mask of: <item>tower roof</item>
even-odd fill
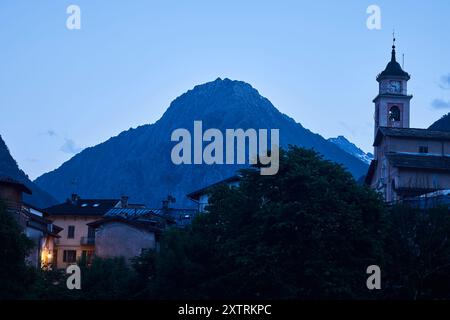
[[[396,60],[395,42],[395,38],[393,39],[394,43],[392,47],[391,58],[391,60],[387,65],[384,71],[381,72],[377,77],[378,81],[386,78],[393,77],[400,77],[405,79],[408,80],[410,79],[410,75],[406,72],[404,71],[400,65]]]

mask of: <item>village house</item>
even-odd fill
[[[391,60],[383,71],[376,77],[379,84],[379,93],[373,101],[375,105],[375,122],[374,159],[371,163],[365,180],[367,184],[382,194],[386,202],[393,202],[402,201],[441,190],[450,189],[450,132],[436,131],[422,129],[410,128],[410,101],[413,96],[408,94],[407,85],[411,75],[404,71],[396,59],[395,43],[392,47]]]
[[[155,213],[152,209],[144,208],[113,208],[106,213],[102,219],[88,224],[88,226],[95,229],[96,247],[96,256],[101,258],[122,257],[127,261],[132,258],[138,256],[147,250],[159,250],[160,236],[164,229],[169,225],[174,225],[176,222],[166,216]]]
[[[235,187],[239,186],[240,179],[240,175],[235,175],[223,180],[222,180],[210,185],[190,193],[187,196],[189,199],[196,203],[198,208],[197,210],[201,213],[206,212],[206,208],[209,202],[209,194],[212,188],[216,186],[224,184],[230,187]]]
[[[62,228],[53,224],[50,220],[46,218],[46,213],[41,210],[23,202],[23,193],[31,194],[31,190],[22,183],[8,177],[0,177],[0,200],[6,204],[7,212],[16,218],[24,233],[27,237],[33,241],[34,245],[27,259],[28,263],[36,268],[49,269],[54,267],[54,254],[55,243],[59,237]]]
[[[89,224],[102,218],[111,209],[117,207],[127,207],[132,206],[137,207],[143,205],[128,205],[128,197],[125,196],[120,199],[82,199],[77,194],[73,194],[72,197],[65,202],[45,209],[48,215],[48,218],[58,225],[64,228],[64,231],[56,242],[56,247],[54,251],[54,258],[57,269],[64,268],[72,264],[76,264],[81,258],[90,263],[95,254],[95,230]]]

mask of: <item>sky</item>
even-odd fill
[[[377,93],[376,75],[384,69],[390,58],[393,28],[396,34],[398,59],[405,55],[405,70],[412,75],[407,89],[414,97],[411,103],[411,127],[427,127],[450,110],[450,18],[450,1],[320,0],[313,1],[213,0],[116,1],[104,0],[0,0],[0,133],[20,167],[33,179],[58,167],[85,147],[93,146],[132,127],[155,122],[161,117],[171,101],[196,85],[224,77],[249,83],[280,110],[307,128],[327,138],[343,135],[367,152],[372,150],[373,134],[373,99]],[[381,29],[368,29],[366,23],[370,15],[366,12],[369,5],[377,5],[381,11]],[[70,15],[65,11],[72,3],[81,9],[80,29],[68,29],[66,23]]]

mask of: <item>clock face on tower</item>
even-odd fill
[[[388,84],[388,88],[387,88],[389,93],[393,93],[398,94],[402,92],[402,85],[401,81],[394,80],[390,80]]]

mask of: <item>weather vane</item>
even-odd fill
[[[395,40],[396,42],[395,33],[395,28],[394,28],[392,33],[393,41],[393,47],[395,47]]]

